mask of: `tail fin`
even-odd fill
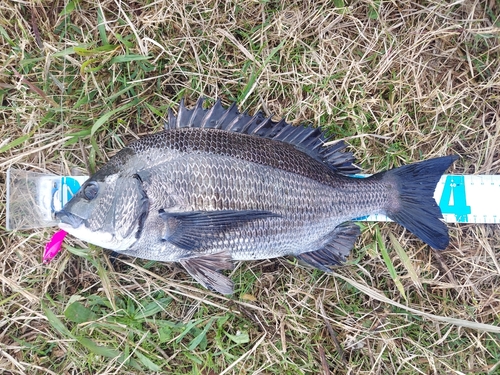
[[[436,186],[441,176],[459,156],[450,155],[408,165],[393,169],[374,176],[395,185],[397,193],[386,212],[387,216],[401,225],[417,236],[423,241],[437,250],[444,250],[449,244],[448,228],[442,220],[443,216],[437,203],[433,197]]]

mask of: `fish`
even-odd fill
[[[82,185],[79,191],[55,215],[60,229],[84,241],[129,256],[158,261],[180,263],[193,278],[208,289],[223,294],[233,294],[234,284],[222,271],[233,269],[235,261],[253,260],[292,256],[302,263],[327,272],[344,263],[360,234],[360,227],[352,220],[369,214],[384,214],[407,229],[432,248],[443,251],[449,244],[448,229],[433,194],[440,177],[459,156],[449,155],[418,162],[381,172],[365,178],[358,178],[359,168],[343,140],[333,142],[320,128],[309,125],[292,126],[283,119],[276,121],[260,112],[252,116],[239,111],[235,103],[226,109],[219,100],[206,109],[203,97],[189,110],[182,99],[176,115],[170,108],[163,131],[145,136],[129,144],[118,152]]]

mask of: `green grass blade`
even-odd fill
[[[386,248],[379,229],[380,228],[376,227],[376,235],[378,243],[382,257],[392,279],[402,296],[407,300],[406,293],[395,268],[390,257]]]
[[[126,63],[136,61],[140,61],[149,60],[153,57],[151,56],[137,55],[129,54],[131,55],[126,55],[116,56],[112,58],[110,62],[113,64],[118,63]]]
[[[417,288],[418,290],[422,291],[422,285],[419,279],[419,277],[412,263],[407,254],[396,238],[392,233],[389,233],[389,237],[392,245],[397,253],[402,262],[403,265],[407,271],[409,276],[413,283]]]
[[[99,34],[101,41],[102,44],[105,45],[109,44],[107,36],[106,28],[104,23],[105,21],[101,6],[100,5],[97,9],[97,18],[98,26],[97,26]]]
[[[109,347],[96,344],[93,340],[85,337],[76,337],[77,341],[91,352],[98,355],[108,358],[115,358],[120,356],[121,354],[120,352],[114,349]]]
[[[26,134],[26,135],[21,136],[8,143],[2,147],[0,149],[0,153],[2,153],[20,145],[28,140],[31,136],[30,134]]]
[[[193,350],[196,349],[204,340],[206,343],[206,335],[208,331],[211,327],[215,319],[216,318],[211,318],[205,326],[203,330],[191,341],[188,347],[189,350]]]
[[[236,335],[229,334],[228,332],[224,332],[227,337],[232,341],[237,344],[245,344],[251,341],[248,333],[247,331],[243,331]]]
[[[91,135],[93,136],[105,123],[109,121],[111,117],[118,113],[123,112],[137,105],[137,102],[134,100],[130,102],[111,111],[107,112],[98,119],[94,124],[91,129]]]
[[[92,321],[96,318],[96,314],[89,309],[84,306],[79,302],[77,301],[70,304],[66,309],[64,313],[65,317],[69,320],[73,322],[78,324],[87,322]]]
[[[178,343],[188,334],[189,334],[192,329],[196,327],[196,325],[197,325],[204,321],[204,319],[197,319],[189,322],[184,328],[183,332],[177,336],[176,341]]]
[[[154,315],[161,312],[165,310],[172,301],[173,299],[169,297],[165,297],[149,303],[140,310],[135,316],[136,319],[141,320]]]
[[[141,363],[150,371],[158,372],[161,371],[161,367],[157,365],[153,362],[147,357],[140,352],[136,350],[135,354]]]
[[[42,304],[42,309],[49,322],[52,327],[56,329],[59,333],[68,338],[75,338],[73,335],[60,319],[52,312],[52,310]]]

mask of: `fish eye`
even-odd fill
[[[97,196],[99,188],[98,184],[96,182],[92,181],[93,182],[89,182],[85,187],[84,186],[83,193],[86,199],[90,201],[94,199]]]

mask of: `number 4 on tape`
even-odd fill
[[[468,222],[468,216],[471,212],[471,207],[467,205],[466,194],[466,188],[464,178],[464,176],[458,175],[447,175],[440,200],[439,205],[443,214],[454,214],[457,222]]]

